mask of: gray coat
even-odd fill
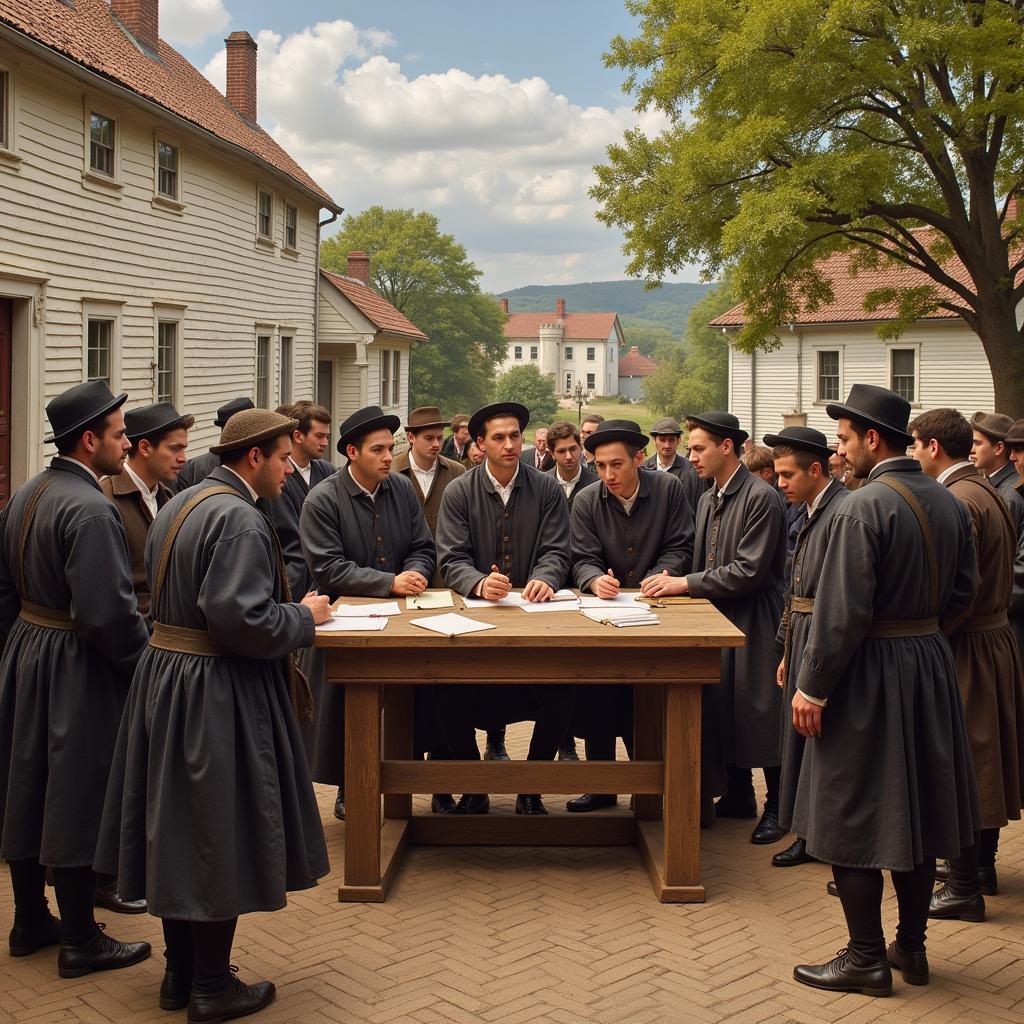
[[[336,472],[336,467],[325,460],[316,459],[310,462],[310,482],[309,486],[296,467],[286,479],[282,494],[269,502],[270,516],[280,539],[293,600],[300,601],[312,588],[312,577],[304,556],[299,535],[299,519],[303,504],[311,489]]]
[[[489,478],[485,464],[480,464],[452,482],[445,491],[438,523],[437,544],[439,566],[446,585],[462,595],[469,595],[495,564],[510,579],[513,587],[522,588],[532,579],[539,579],[557,590],[565,585],[570,576],[569,521],[566,501],[558,484],[548,475],[521,464],[507,508],[503,505]]]
[[[567,502],[570,518],[573,506],[578,496],[587,488],[600,481],[598,474],[588,466],[584,465],[581,474],[580,479],[567,498]],[[558,483],[558,469],[557,465],[546,472]],[[564,491],[559,483],[559,488],[564,495]]]
[[[0,626],[7,638],[0,666],[0,855],[9,860],[36,858],[46,866],[73,867],[92,865],[115,738],[134,667],[147,644],[148,633],[133,592],[126,537],[120,516],[87,469],[70,459],[54,458],[50,468],[20,488],[0,515]],[[41,627],[21,619],[17,572],[21,529],[26,503],[47,476],[54,480],[39,502],[23,552],[28,602],[69,614],[76,628],[72,631]]]
[[[687,576],[690,595],[708,599],[747,636],[745,647],[722,650],[721,681],[704,699],[714,703],[718,734],[707,742],[718,741],[724,762],[744,767],[771,767],[781,764],[780,727],[781,694],[775,680],[778,663],[775,641],[783,603],[783,577],[786,554],[784,514],[777,490],[741,464],[727,486],[719,506],[716,489],[706,491],[698,502],[693,572]]]
[[[688,460],[677,453],[672,465],[664,472],[673,476],[683,485],[692,513],[696,514],[697,504],[701,495],[708,489],[706,484]],[[658,473],[658,456],[656,452],[642,463],[642,468]]]
[[[155,917],[211,922],[285,906],[286,892],[312,887],[329,869],[321,822],[291,704],[284,661],[290,652],[314,642],[314,623],[308,608],[285,602],[272,527],[233,474],[219,468],[202,484],[175,497],[156,517],[147,542],[147,568],[152,585],[167,533],[179,509],[201,488],[230,484],[239,494],[212,496],[190,514],[174,543],[163,592],[154,602],[154,618],[159,623],[205,630],[228,654],[212,657],[148,648],[138,664],[122,726],[105,809],[96,870],[119,874],[120,893],[128,899],[146,898]]]
[[[998,492],[1006,504],[1017,532],[1020,533],[1024,520],[1024,497],[1017,488],[1021,479],[1012,463],[1008,463],[1002,469],[988,477],[988,481]]]
[[[955,856],[973,841],[980,818],[951,648],[941,631],[918,637],[872,638],[867,635],[874,620],[919,620],[938,615],[941,623],[955,623],[973,600],[977,563],[967,510],[946,488],[923,474],[914,459],[902,458],[874,468],[865,485],[851,494],[834,517],[814,609],[796,672],[796,685],[804,694],[829,700],[822,719],[823,736],[806,744],[796,793],[789,792],[793,831],[807,839],[808,852],[826,863],[909,872],[926,858]],[[915,515],[901,496],[877,480],[890,472],[914,492],[929,518],[938,564],[938,608],[932,607],[924,540]]]

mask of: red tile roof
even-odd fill
[[[618,366],[618,377],[649,377],[658,369],[659,364],[653,359],[640,353],[637,346],[632,346],[627,353],[620,358]]]
[[[159,61],[144,55],[111,15],[107,0],[74,0],[73,5],[57,0],[0,0],[0,21],[88,69],[132,91],[227,142],[248,151],[253,157],[292,179],[331,209],[339,209],[329,195],[259,126],[242,118],[219,91],[194,67],[164,41],[159,41]]]
[[[403,336],[418,341],[426,341],[428,337],[395,307],[371,288],[354,278],[338,274],[321,268],[320,274],[335,287],[368,319],[381,331],[391,334]]]
[[[606,340],[612,335],[618,314],[611,312],[577,313],[570,312],[561,318],[564,328],[564,339],[568,341],[591,340]],[[533,312],[509,313],[504,332],[506,338],[513,339],[538,337],[541,326],[556,323],[560,318],[553,312]]]

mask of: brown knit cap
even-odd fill
[[[231,416],[222,429],[219,445],[210,447],[210,452],[217,455],[232,451],[254,447],[263,442],[282,435],[289,434],[298,427],[298,421],[266,409],[253,408],[238,412]]]

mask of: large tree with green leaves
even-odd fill
[[[494,388],[494,401],[520,402],[530,411],[531,430],[552,422],[558,408],[558,403],[555,394],[555,383],[553,374],[541,374],[536,365],[530,363],[512,367],[498,377]]]
[[[981,339],[993,373],[997,409],[1024,417],[1024,341],[1015,313],[1024,296],[1024,220],[1011,200],[1024,178],[1024,1],[1016,0],[626,0],[641,22],[638,38],[613,40],[606,62],[624,69],[640,109],[658,109],[670,117],[669,127],[652,140],[635,130],[611,149],[593,190],[603,220],[626,230],[630,273],[654,281],[686,264],[701,263],[712,276],[732,267],[737,292],[747,304],[747,321],[736,342],[746,350],[773,345],[776,328],[831,297],[817,262],[838,250],[853,250],[855,267],[882,265],[912,267],[923,275],[913,286],[875,291],[868,298],[868,311],[895,304],[899,315],[882,329],[891,337],[930,311],[946,309],[960,316]]]
[[[504,315],[495,299],[481,292],[478,281],[482,272],[469,260],[465,248],[449,234],[441,233],[436,216],[411,210],[388,210],[376,205],[358,215],[345,217],[340,231],[321,245],[321,260],[323,267],[345,273],[347,253],[358,250],[368,253],[372,286],[426,334],[429,340],[413,347],[410,369],[410,405],[440,405],[445,415],[468,412],[484,404],[492,391],[495,367],[505,354]]]

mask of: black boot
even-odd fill
[[[146,913],[148,908],[146,900],[126,900],[121,897],[118,886],[118,882],[116,878],[109,880],[105,880],[96,886],[94,901],[95,906],[101,907],[115,913],[126,914],[139,914]]]
[[[774,855],[772,859],[772,865],[778,867],[786,867],[795,866],[806,863],[816,862],[816,859],[806,852],[806,840],[798,837],[787,849]]]
[[[765,802],[764,811],[757,825],[751,835],[751,843],[758,845],[765,845],[777,842],[787,835],[787,830],[780,826],[778,818],[778,806]]]
[[[794,968],[793,978],[802,984],[830,991],[853,992],[876,997],[884,997],[892,995],[892,973],[888,962],[884,959],[856,963],[853,952],[844,948],[830,961],[820,966],[800,965]]]
[[[499,730],[488,731],[485,751],[483,760],[498,761],[510,761],[505,745],[506,730],[503,728]]]
[[[588,812],[604,808],[617,806],[617,796],[612,794],[583,794],[582,796],[568,800],[566,806],[570,812]]]
[[[942,919],[961,920],[967,922],[983,922],[986,918],[985,901],[979,890],[972,894],[966,894],[957,890],[952,880],[941,886],[932,896],[927,916],[932,919]]]
[[[457,805],[451,813],[458,815],[470,815],[485,814],[489,813],[489,797],[485,794],[463,794],[459,800]]]
[[[441,814],[446,814],[453,813],[457,806],[452,794],[434,794],[431,803],[431,809],[432,813]]]
[[[60,920],[47,913],[47,919],[42,919],[36,923],[27,925],[15,923],[9,935],[9,950],[12,957],[28,956],[41,949],[56,945],[60,942]]]
[[[345,800],[343,791],[340,787],[338,790],[334,807],[334,815],[338,820],[345,821]]]
[[[516,814],[532,816],[539,815],[547,815],[548,813],[540,795],[535,794],[517,796],[515,811]]]
[[[902,949],[896,940],[889,945],[887,952],[887,959],[890,965],[899,969],[906,983],[912,985],[926,985],[929,980],[929,967],[926,955],[923,951],[919,952],[909,952]]]
[[[74,978],[81,977],[96,971],[114,970],[130,966],[147,959],[151,953],[151,945],[146,942],[124,943],[107,936],[99,924],[97,933],[87,942],[77,945],[61,943],[57,958],[59,976],[63,978]]]
[[[223,1021],[255,1013],[269,1005],[275,999],[276,987],[272,982],[266,981],[247,986],[238,980],[233,967],[225,992],[213,995],[193,993],[188,1004],[187,1017],[188,1024],[219,1024]]]

